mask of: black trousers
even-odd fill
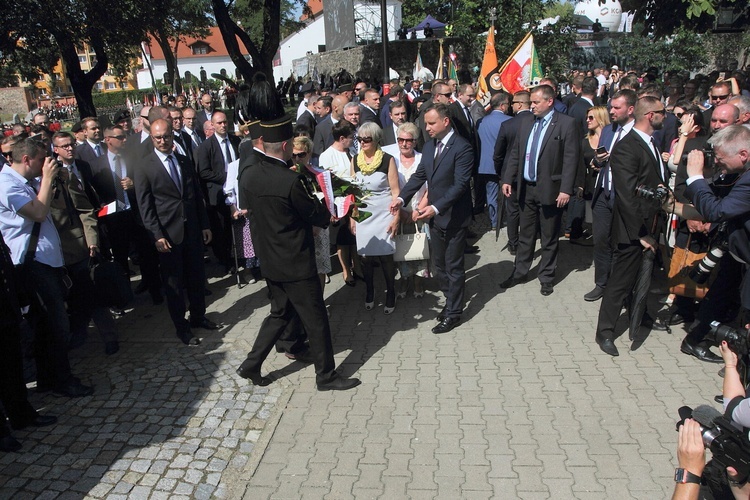
[[[696,321],[687,337],[693,343],[698,343],[704,340],[705,335],[711,330],[711,321],[726,321],[728,312],[736,305],[740,303],[740,289],[743,277],[743,264],[735,260],[729,252],[725,252],[716,269],[716,277],[699,306]]]
[[[251,351],[240,367],[244,371],[259,373],[263,362],[271,351],[277,341],[285,331],[290,322],[297,314],[309,338],[310,348],[315,363],[316,379],[318,384],[329,382],[337,377],[333,355],[330,327],[323,299],[323,294],[319,278],[316,275],[303,280],[291,282],[277,282],[267,278],[267,285],[271,293],[271,313],[264,320]]]
[[[146,229],[139,224],[134,213],[129,211],[118,212],[99,219],[104,222],[102,226],[112,254],[113,260],[119,264],[126,274],[129,268],[128,261],[131,244],[134,246],[140,258],[140,267],[142,278],[147,285],[150,292],[155,293],[160,292],[161,284],[159,273],[159,257],[154,245]]]
[[[214,255],[221,265],[230,266],[232,262],[230,249],[232,244],[231,224],[232,220],[229,207],[223,204],[206,207],[212,234],[211,245]]]
[[[614,340],[614,330],[625,300],[631,293],[635,284],[642,261],[644,247],[639,243],[634,244],[618,244],[614,252],[611,272],[602,300],[599,313],[596,334],[600,338]]]
[[[445,315],[450,318],[459,318],[463,311],[464,305],[465,283],[465,271],[464,252],[466,245],[467,228],[456,228],[443,230],[432,224],[430,228],[430,247],[431,259],[441,290],[446,298]]]
[[[21,347],[19,323],[12,318],[2,318],[0,325],[0,337],[3,342],[3,347],[0,351],[0,402],[4,408],[5,412],[0,411],[0,436],[6,435],[5,413],[12,423],[23,423],[36,417],[37,413],[28,401],[26,388],[23,376],[23,365]]]
[[[520,214],[520,210],[516,188],[513,188],[510,197],[504,198],[507,227],[508,245],[512,247],[517,247],[519,239]]]
[[[205,271],[203,257],[202,231],[193,224],[185,224],[185,238],[180,244],[173,244],[170,252],[159,253],[161,271],[169,313],[178,334],[187,334],[191,329],[188,321],[185,317],[186,310],[184,294],[186,290],[189,303],[190,318],[196,321],[201,320],[205,315],[206,308],[205,299]]]
[[[563,210],[555,205],[542,204],[537,195],[537,185],[526,182],[525,195],[520,201],[520,227],[519,240],[515,262],[514,278],[524,278],[529,272],[533,259],[535,249],[537,226],[541,229],[541,260],[539,265],[538,278],[541,283],[552,283],[555,277],[558,249],[558,240]]]
[[[611,233],[613,210],[609,200],[601,193],[592,205],[593,254],[595,285],[606,289],[612,265],[612,258],[613,250],[611,240]]]

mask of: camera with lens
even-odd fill
[[[700,424],[700,428],[703,445],[712,452],[711,468],[708,463],[703,474],[710,486],[711,478],[718,483],[725,482],[726,476],[725,471],[727,467],[732,467],[737,471],[739,483],[744,483],[750,474],[750,441],[744,427],[723,415],[711,406],[701,405],[694,410],[687,406],[683,406],[678,410],[680,418],[676,426],[678,430],[686,418],[691,418]],[[710,477],[715,475],[708,472],[710,468],[716,471],[715,477]]]
[[[750,343],[750,331],[743,328],[737,329],[721,323],[717,321],[712,321],[709,333],[705,336],[705,340],[716,346],[720,346],[722,341],[726,341],[730,349],[740,357],[747,355],[749,351]]]
[[[719,224],[710,247],[705,257],[694,266],[689,272],[689,276],[696,284],[705,284],[713,270],[723,257],[728,248],[728,241],[729,233],[726,221]]]
[[[713,170],[715,169],[715,156],[714,149],[712,143],[706,142],[703,149],[704,165],[704,169],[708,169]]]
[[[659,186],[655,188],[651,188],[643,184],[636,187],[636,196],[649,200],[657,200],[662,201],[666,199],[669,192],[668,188],[663,186]]]

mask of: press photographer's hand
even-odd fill
[[[687,156],[687,173],[689,177],[698,176],[698,175],[703,176],[704,160],[703,150],[695,149],[690,152]]]

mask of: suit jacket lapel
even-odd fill
[[[450,139],[447,144],[445,144],[439,156],[434,159],[433,166],[433,177],[434,175],[447,152],[452,145],[456,134],[455,129],[454,130],[454,135]],[[437,140],[435,143],[435,147],[437,147]]]
[[[554,136],[555,132],[555,128],[557,123],[557,112],[554,112],[551,121],[546,130],[542,139],[542,142],[539,148],[538,157],[542,157],[541,156],[550,138]],[[537,161],[537,171],[538,169],[538,159]]]

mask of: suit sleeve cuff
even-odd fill
[[[689,185],[698,180],[704,179],[705,178],[701,175],[694,175],[696,176],[691,176],[687,179],[686,184]]]
[[[439,215],[440,212],[439,211],[435,205],[431,205],[431,207],[435,213],[435,215]]]

